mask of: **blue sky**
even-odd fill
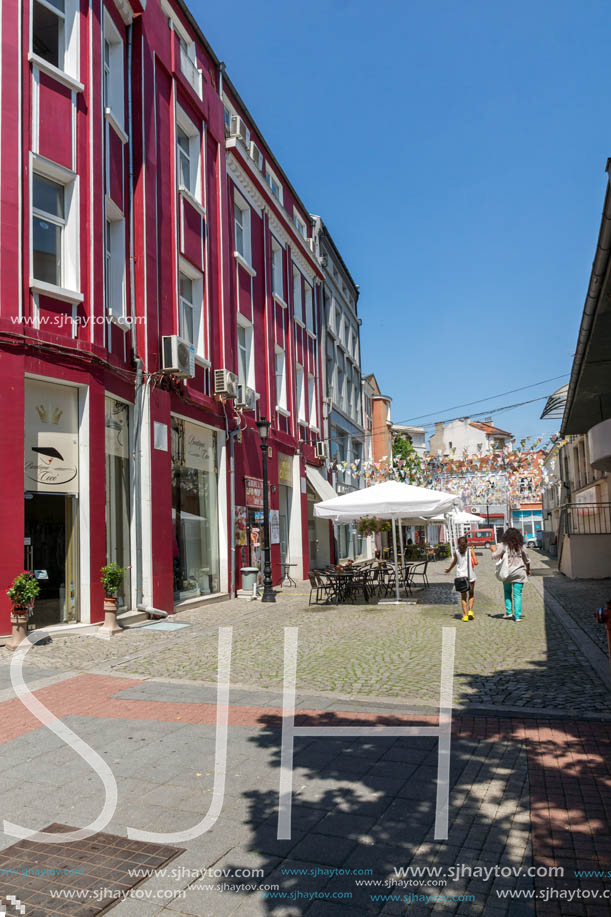
[[[439,419],[457,414],[444,409],[569,372],[595,248],[606,182],[605,163],[611,152],[610,13],[605,2],[547,0],[501,4],[480,0],[469,2],[332,0],[328,2],[254,4],[240,0],[215,5],[192,0],[190,7],[307,207],[323,216],[361,291],[363,372],[375,372],[383,391],[393,396],[392,418],[399,423],[433,411]],[[559,422],[538,420],[543,402],[496,415],[493,408],[550,393],[562,380],[484,403],[499,425],[521,436],[553,433]]]

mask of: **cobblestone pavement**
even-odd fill
[[[503,619],[502,587],[494,577],[492,558],[482,552],[479,559],[474,622],[462,623],[450,577],[443,574],[444,561],[431,566],[431,587],[413,596],[417,604],[394,605],[370,604],[307,607],[309,591],[303,583],[295,590],[282,591],[275,605],[235,600],[181,612],[177,619],[191,626],[172,633],[135,628],[108,642],[93,636],[54,636],[49,644],[32,648],[28,656],[33,678],[37,671],[92,671],[214,683],[216,676],[218,626],[233,626],[232,685],[278,692],[282,687],[284,627],[299,627],[298,690],[300,698],[310,694],[401,703],[405,709],[428,709],[438,704],[442,627],[456,627],[454,696],[457,707],[527,709],[566,714],[609,714],[608,691],[552,611],[546,611],[540,593],[529,583],[524,590],[524,619],[518,624]],[[561,583],[552,574],[550,590],[585,622],[583,586]],[[546,561],[532,551],[534,575],[550,574]],[[0,676],[11,654],[0,648]]]
[[[536,914],[596,915],[610,912],[601,896],[610,886],[603,873],[611,866],[608,814],[611,810],[611,724],[454,716],[451,752],[448,840],[435,840],[433,830],[438,759],[436,738],[297,737],[296,742],[290,839],[277,839],[281,721],[278,710],[255,704],[260,696],[243,692],[241,703],[230,707],[225,796],[219,818],[208,831],[176,843],[187,850],[164,872],[153,876],[116,905],[118,917],[162,915],[269,915],[278,916],[452,913],[523,917]],[[196,700],[196,686],[83,674],[40,689],[36,696],[106,760],[118,784],[118,805],[106,830],[125,836],[128,828],[167,833],[187,830],[209,812],[218,754],[215,749],[215,706]],[[3,790],[3,818],[15,824],[38,830],[54,822],[84,826],[99,815],[105,798],[101,782],[88,765],[14,700],[0,702],[0,784]],[[80,876],[61,874],[61,864],[47,848],[27,868],[25,917],[36,917],[39,889],[78,893],[83,886]],[[320,726],[436,724],[436,718],[317,710],[301,711],[300,724]],[[11,862],[2,859],[1,850],[15,841],[8,831],[0,838],[0,901],[11,895]],[[63,899],[60,913],[86,917],[87,900]],[[95,892],[120,896],[112,880]],[[600,877],[579,878],[582,870],[597,870]],[[41,875],[35,869],[58,869],[57,875]],[[238,874],[251,869],[262,869],[262,875]]]

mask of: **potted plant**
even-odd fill
[[[12,607],[11,614],[12,636],[5,646],[12,650],[16,649],[27,636],[28,621],[36,598],[41,590],[39,584],[33,573],[29,571],[22,571],[14,580],[7,592]]]
[[[105,595],[104,602],[104,623],[101,629],[102,633],[112,636],[114,634],[121,632],[122,629],[117,622],[118,599],[117,594],[124,579],[125,569],[114,561],[101,567],[101,575],[100,580],[103,586]]]

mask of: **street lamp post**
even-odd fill
[[[268,448],[267,444],[270,422],[264,418],[257,420],[257,425],[261,441],[262,459],[263,485],[264,529],[264,566],[262,602],[276,602],[272,584],[271,556],[269,510],[268,477]]]

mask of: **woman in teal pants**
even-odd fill
[[[505,608],[505,619],[514,619],[517,623],[522,618],[522,595],[523,587],[530,573],[530,563],[528,555],[524,549],[522,532],[514,528],[509,528],[502,535],[498,547],[491,546],[492,555],[499,563],[507,554],[507,575],[503,577]]]

